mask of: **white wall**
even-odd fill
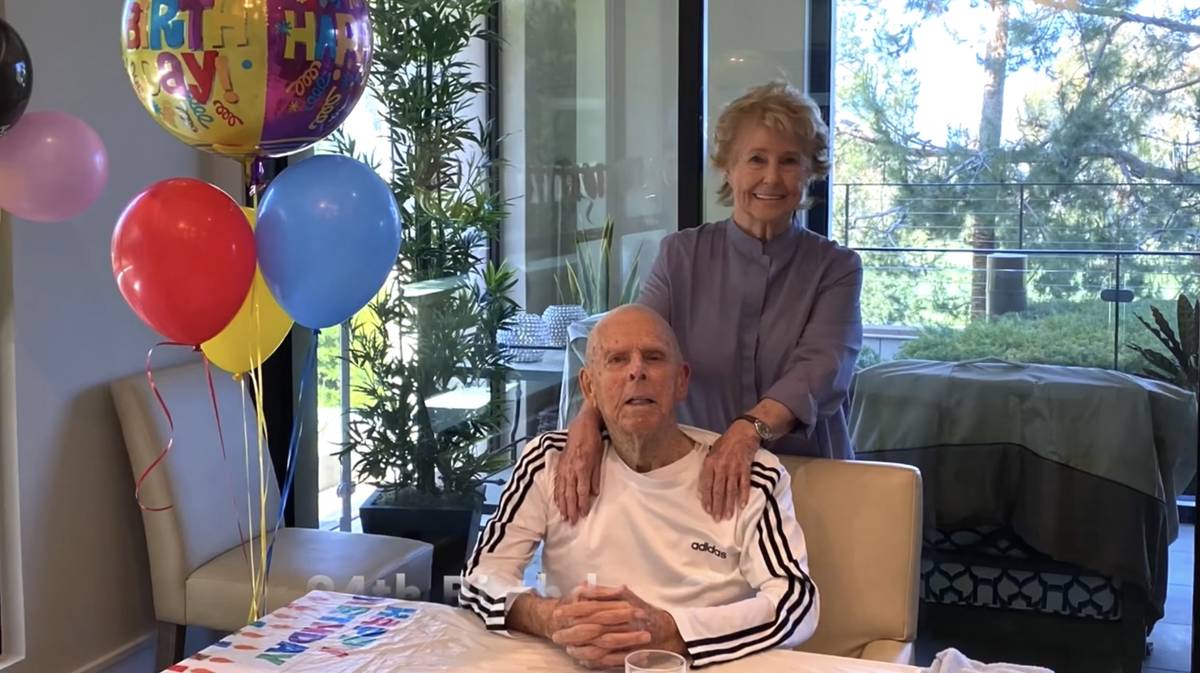
[[[21,32],[31,52],[35,73],[35,94],[30,109],[61,109],[85,119],[100,133],[110,152],[111,180],[103,196],[86,214],[70,222],[51,225],[12,220],[0,236],[11,232],[11,246],[0,245],[0,275],[11,277],[11,296],[0,286],[0,453],[17,464],[17,493],[3,492],[5,533],[18,538],[23,608],[6,583],[3,597],[4,654],[20,653],[21,644],[8,638],[21,632],[9,610],[16,607],[24,626],[24,657],[4,670],[19,673],[53,673],[83,670],[145,637],[154,627],[145,546],[124,444],[106,385],[111,379],[141,370],[155,335],[135,318],[118,294],[110,270],[109,241],[117,215],[136,192],[160,178],[199,174],[199,155],[162,132],[137,103],[121,68],[119,49],[121,0],[7,0],[6,18]],[[187,356],[171,353],[158,362],[164,366]],[[7,562],[3,568],[8,581],[16,568]]]

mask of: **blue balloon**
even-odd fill
[[[399,210],[389,186],[369,166],[345,156],[320,155],[288,167],[270,183],[259,205],[256,238],[259,265],[265,280],[276,300],[299,325],[315,329],[337,325],[349,319],[375,296],[392,270],[401,244],[401,224]]]

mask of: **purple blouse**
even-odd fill
[[[858,254],[796,224],[788,232],[764,243],[739,230],[730,219],[670,234],[662,240],[659,253],[637,301],[658,311],[673,327],[693,374],[689,395],[680,407],[680,422],[719,432],[765,397],[783,403],[799,421],[794,430],[767,447],[776,453],[853,459],[847,424],[847,392],[862,339],[860,296],[863,274]]]

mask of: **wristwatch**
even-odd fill
[[[771,441],[781,436],[773,430],[766,422],[750,414],[744,414],[739,416],[734,420],[743,420],[751,423],[762,441]]]

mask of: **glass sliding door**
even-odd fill
[[[502,231],[499,257],[519,270],[515,298],[526,312],[516,338],[514,439],[559,426],[561,385],[574,379],[564,341],[564,322],[603,312],[631,299],[648,272],[662,236],[677,229],[678,3],[674,0],[510,0],[501,4],[500,30],[506,42],[500,53],[500,109],[504,191],[511,211]],[[568,396],[562,400],[564,419],[570,405]]]
[[[723,108],[751,87],[773,80],[786,81],[802,91],[809,91],[806,71],[808,50],[809,2],[793,0],[710,0],[707,4],[708,13],[706,67],[707,71],[705,116],[705,137],[707,144],[712,142],[716,123]],[[709,222],[728,218],[731,208],[718,204],[716,194],[723,177],[708,160],[713,148],[706,147],[704,179],[704,221]],[[693,226],[700,223],[684,223]]]

